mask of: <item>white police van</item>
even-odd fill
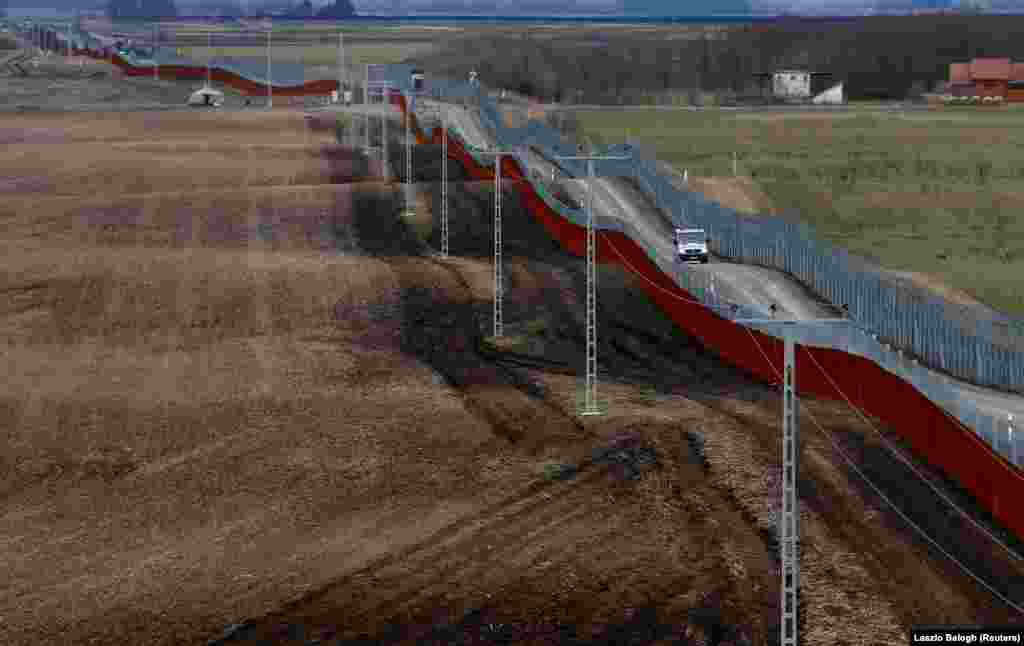
[[[704,229],[680,229],[676,228],[674,232],[674,245],[677,251],[677,256],[680,261],[698,261],[702,263],[709,263],[708,239]]]

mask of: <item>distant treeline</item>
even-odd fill
[[[178,16],[178,10],[173,0],[109,0],[106,7],[107,15],[114,20],[125,19],[140,19],[173,18]]]
[[[179,17],[179,11],[173,0],[108,0],[106,7],[107,15],[114,20],[163,19],[171,19]],[[332,20],[347,18],[355,16],[355,10],[350,0],[335,0],[315,11],[311,0],[301,0],[284,15],[275,16],[280,19],[309,20],[321,19]],[[244,16],[255,17],[263,16],[262,12],[249,13],[244,11],[236,0],[211,0],[198,5],[199,9],[211,17],[232,18]]]
[[[829,75],[815,77],[814,92],[841,80],[849,99],[900,99],[934,89],[937,83],[947,80],[949,63],[982,56],[1007,57],[1024,61],[1024,16],[933,15],[929,16],[878,16],[839,22],[793,20],[764,24],[713,26],[696,25],[645,31],[618,28],[582,27],[578,30],[509,30],[485,37],[478,34],[448,41],[443,49],[420,61],[428,71],[445,76],[464,77],[475,67],[486,85],[505,88],[547,100],[598,104],[635,103],[660,97],[710,92],[739,99],[764,94],[764,79],[754,76],[790,67]]]

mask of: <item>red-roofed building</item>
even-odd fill
[[[1011,102],[1024,102],[1024,63],[1014,63],[1008,58],[977,58],[968,63],[950,63],[949,93],[956,96],[1000,97]]]
[[[950,83],[970,83],[970,63],[950,63]]]
[[[1008,83],[1008,90],[1007,101],[1014,102],[1024,103],[1024,63],[1013,63],[1011,70],[1011,77]]]

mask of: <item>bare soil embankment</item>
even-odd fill
[[[286,186],[285,176],[330,172],[330,163],[272,148],[262,166],[216,150],[246,141],[246,127],[224,115],[199,136],[167,121],[166,140],[204,138],[212,151],[190,150],[196,186],[176,166],[152,165],[146,190],[129,192],[120,147],[62,179],[63,197],[30,188],[53,180],[31,166],[0,211],[0,328],[7,379],[0,395],[0,550],[2,643],[198,644],[245,620],[237,637],[273,636],[272,644],[367,635],[386,643],[453,642],[459,634],[480,634],[482,642],[556,643],[574,632],[581,643],[629,637],[642,644],[706,637],[705,643],[773,643],[777,638],[778,575],[771,529],[778,463],[778,395],[738,375],[672,326],[619,269],[601,268],[599,353],[607,415],[582,421],[575,414],[582,353],[582,264],[561,252],[508,193],[505,203],[507,353],[490,346],[491,183],[453,183],[450,261],[428,256],[438,227],[419,230],[402,221],[396,192],[370,184]],[[894,643],[912,623],[1001,623],[1012,619],[988,595],[933,554],[857,486],[819,435],[804,432],[804,617],[807,643]],[[853,416],[832,405],[806,404],[906,506],[933,520],[928,529],[989,576],[1014,585],[1020,570],[942,512],[930,492],[912,488]],[[123,139],[161,136],[145,117],[119,121]],[[426,167],[420,171],[434,214],[440,190]],[[203,176],[212,167],[232,179],[220,190]],[[57,121],[34,124],[64,138],[70,133]],[[256,169],[268,178],[258,186],[241,180]],[[60,145],[71,159],[84,153],[71,142]],[[109,194],[91,178],[110,176]],[[313,151],[331,142],[310,134]]]

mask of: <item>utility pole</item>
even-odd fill
[[[345,67],[343,33],[339,27],[338,64],[338,93],[339,97],[343,102],[344,98],[345,84],[344,82],[347,75],[345,69]]]
[[[388,151],[387,128],[388,115],[385,111],[381,118],[382,144],[382,175],[384,180],[387,181],[389,176]],[[386,101],[390,86],[386,84],[382,89]]]
[[[267,27],[267,108],[269,109],[273,107],[272,98],[272,83],[271,60],[271,44],[272,22],[268,22]]]
[[[369,106],[369,88],[370,68],[369,64],[366,64],[365,69],[365,80],[363,88],[364,105]],[[370,141],[369,131],[371,122],[369,113],[367,113],[364,121],[365,125],[365,129],[364,131],[366,147],[367,151],[369,151]]]
[[[406,186],[405,190],[406,200],[406,208],[412,209],[414,198],[413,150],[414,138],[411,128],[411,123],[414,115],[416,98],[425,93],[425,89],[417,89],[414,81],[406,95],[405,124],[405,141],[406,145],[405,164],[405,170]]]
[[[304,49],[301,45],[296,47],[295,46],[296,54],[296,62],[301,70],[303,78],[301,87],[305,87],[306,73],[304,62]],[[304,108],[306,104],[306,99],[304,93],[300,90],[298,96],[293,95],[292,101],[294,102],[296,98],[301,98],[301,104]],[[308,129],[307,134],[308,136]]]
[[[558,156],[557,159],[566,160],[586,160],[588,164],[587,191],[586,259],[587,292],[586,297],[586,362],[584,404],[580,414],[586,416],[598,415],[601,411],[597,408],[596,395],[597,362],[596,331],[596,243],[593,222],[593,195],[592,184],[594,177],[594,160],[619,160],[632,159],[627,156],[578,155],[577,156]]]
[[[1012,464],[1016,465],[1018,457],[1016,453],[1016,448],[1014,434],[1014,423],[1013,425],[1014,418],[1013,414],[1007,414],[1007,422],[1008,428],[1007,428],[1010,458]]]
[[[494,287],[495,291],[493,315],[493,335],[496,339],[503,337],[503,303],[502,296],[503,292],[502,285],[503,281],[502,266],[502,231],[501,208],[501,158],[512,153],[510,151],[482,151],[478,154],[487,155],[493,155],[495,160],[495,201],[494,224]]]
[[[441,217],[441,252],[442,258],[448,258],[448,202],[447,198],[448,184],[447,166],[448,168],[447,127],[446,112],[443,104],[440,104],[442,132],[442,194]]]
[[[211,73],[212,47],[212,29],[208,29],[208,40],[207,59],[207,63],[206,67],[207,75],[206,84],[208,88],[211,87],[212,74]]]
[[[743,325],[752,323],[781,325],[781,331],[773,334],[784,339],[784,367],[782,380],[783,410],[782,428],[783,442],[782,490],[779,520],[781,575],[781,646],[798,646],[799,574],[799,509],[797,493],[799,462],[799,452],[796,383],[796,345],[792,326],[807,323],[833,321],[838,319],[820,319],[812,321],[779,320],[774,318],[733,318],[733,322]]]
[[[390,112],[390,101],[391,81],[382,81],[381,88],[382,105],[386,108],[381,115],[382,149],[383,153],[382,171],[383,179],[388,180],[390,176],[390,169],[388,161],[388,149],[387,124]]]
[[[157,57],[158,37],[158,23],[155,22],[153,26],[153,52],[152,56],[153,60],[153,66],[154,80],[159,80],[159,69]],[[69,40],[69,56],[70,54],[70,38]],[[69,34],[70,36],[70,29]]]
[[[798,440],[795,393],[795,345],[792,334],[787,331],[784,343],[783,424],[783,481],[782,492],[783,502],[780,521],[780,545],[782,572],[781,629],[781,646],[797,646],[797,620],[799,577],[799,552],[798,547],[799,525],[799,515],[797,498]]]
[[[364,89],[366,108],[374,104],[378,96],[384,101],[392,82],[386,81],[369,81]],[[373,120],[372,113],[369,109],[364,109],[363,120],[365,127],[365,150],[368,158],[375,147],[371,145],[371,133]],[[382,155],[381,159],[382,163],[386,163],[386,125],[389,114],[384,109],[380,114],[382,139],[381,145]]]
[[[441,209],[440,254],[442,259],[448,258],[449,254],[448,200],[448,160],[447,121],[445,104],[439,102],[435,104],[430,104],[431,114],[437,118],[442,132],[441,179]]]
[[[405,165],[405,179],[407,187],[407,196],[411,195],[413,185],[412,162],[412,148],[411,125],[413,105],[414,100],[411,94],[407,103],[405,113],[405,142],[406,146]]]

